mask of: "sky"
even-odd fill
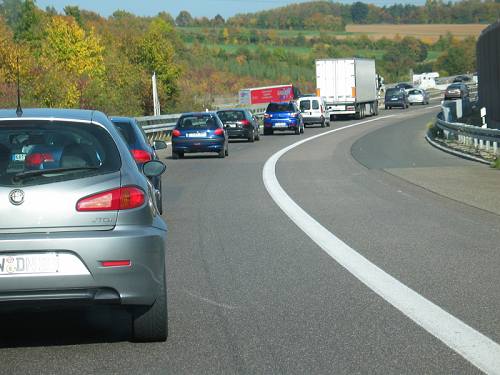
[[[153,16],[162,11],[168,12],[175,18],[181,10],[186,10],[196,17],[206,16],[211,18],[220,13],[225,19],[238,13],[245,13],[274,8],[294,3],[312,1],[310,0],[181,0],[97,0],[38,0],[37,5],[43,9],[48,6],[52,6],[61,11],[67,5],[78,5],[81,9],[92,10],[106,17],[112,14],[115,10],[119,9],[128,11],[139,16]],[[395,3],[403,3],[422,4],[425,0],[364,0],[364,2],[379,5],[389,5]],[[343,3],[351,3],[356,0],[344,0]]]

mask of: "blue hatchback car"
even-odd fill
[[[228,155],[228,135],[221,120],[215,112],[198,112],[182,114],[171,134],[172,138],[172,159],[183,158],[185,153],[212,152],[216,152],[221,159]]]
[[[300,111],[294,102],[284,102],[280,103],[272,102],[268,104],[264,117],[264,135],[270,135],[274,133],[274,131],[288,131],[290,130],[295,132],[296,135],[304,132],[304,122]]]

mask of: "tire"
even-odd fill
[[[300,126],[299,126],[295,128],[295,133],[296,135],[300,135]]]
[[[255,132],[254,130],[255,136],[255,141],[259,141],[260,139],[260,131],[258,127]]]
[[[168,319],[167,302],[166,287],[165,270],[162,278],[163,282],[158,297],[152,306],[134,308],[132,312],[132,340],[135,342],[161,342],[166,340],[168,335]]]
[[[179,157],[179,153],[172,151],[172,159],[177,160]]]
[[[222,150],[218,152],[218,158],[225,158],[226,154],[226,150],[224,149],[222,149]]]
[[[264,135],[272,135],[273,133],[272,129],[270,129],[264,128]]]
[[[178,155],[180,159],[184,158],[184,152],[178,152]]]
[[[325,120],[323,117],[321,123],[321,128],[323,128],[327,125],[325,125]]]
[[[373,114],[374,116],[378,116],[379,112],[379,106],[378,102],[376,102],[374,103]]]
[[[303,125],[300,129],[300,133],[303,134],[305,129],[305,125]]]
[[[255,139],[255,135],[253,130],[251,134],[248,138],[248,142],[253,143]]]
[[[387,105],[385,105],[385,110],[388,110],[389,108],[389,106]]]
[[[229,151],[228,146],[225,150],[225,156],[229,156]]]
[[[362,118],[361,115],[361,109],[358,105],[355,110],[356,110],[356,112],[354,116],[355,119],[358,120]]]

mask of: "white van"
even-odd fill
[[[304,126],[312,124],[318,124],[322,126],[320,127],[330,126],[330,115],[324,100],[322,97],[315,96],[307,97],[302,97],[297,100],[297,105],[301,112],[303,118]]]

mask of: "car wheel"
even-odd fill
[[[269,129],[265,128],[264,131],[264,135],[272,135],[272,129]]]
[[[182,158],[180,159],[184,158],[184,152],[178,152],[179,158]]]
[[[325,120],[323,117],[321,120],[321,127],[323,128],[327,125],[325,124]]]
[[[385,110],[389,109],[389,106],[387,105],[383,106],[385,107]]]
[[[300,126],[297,126],[295,129],[295,134],[298,135],[300,134]]]
[[[225,156],[228,156],[229,154],[229,152],[228,145],[225,150]]]
[[[253,143],[255,139],[255,135],[253,130],[252,132],[248,138],[248,142],[252,143],[252,141]]]
[[[162,285],[158,297],[152,306],[134,308],[132,314],[132,337],[134,342],[157,342],[166,341],[168,334],[168,319],[167,304],[166,287],[165,270],[162,279]]]
[[[303,134],[305,130],[305,125],[303,125],[300,130],[300,133]]]
[[[176,152],[172,151],[172,159],[176,159],[175,160],[179,158],[179,154]]]

